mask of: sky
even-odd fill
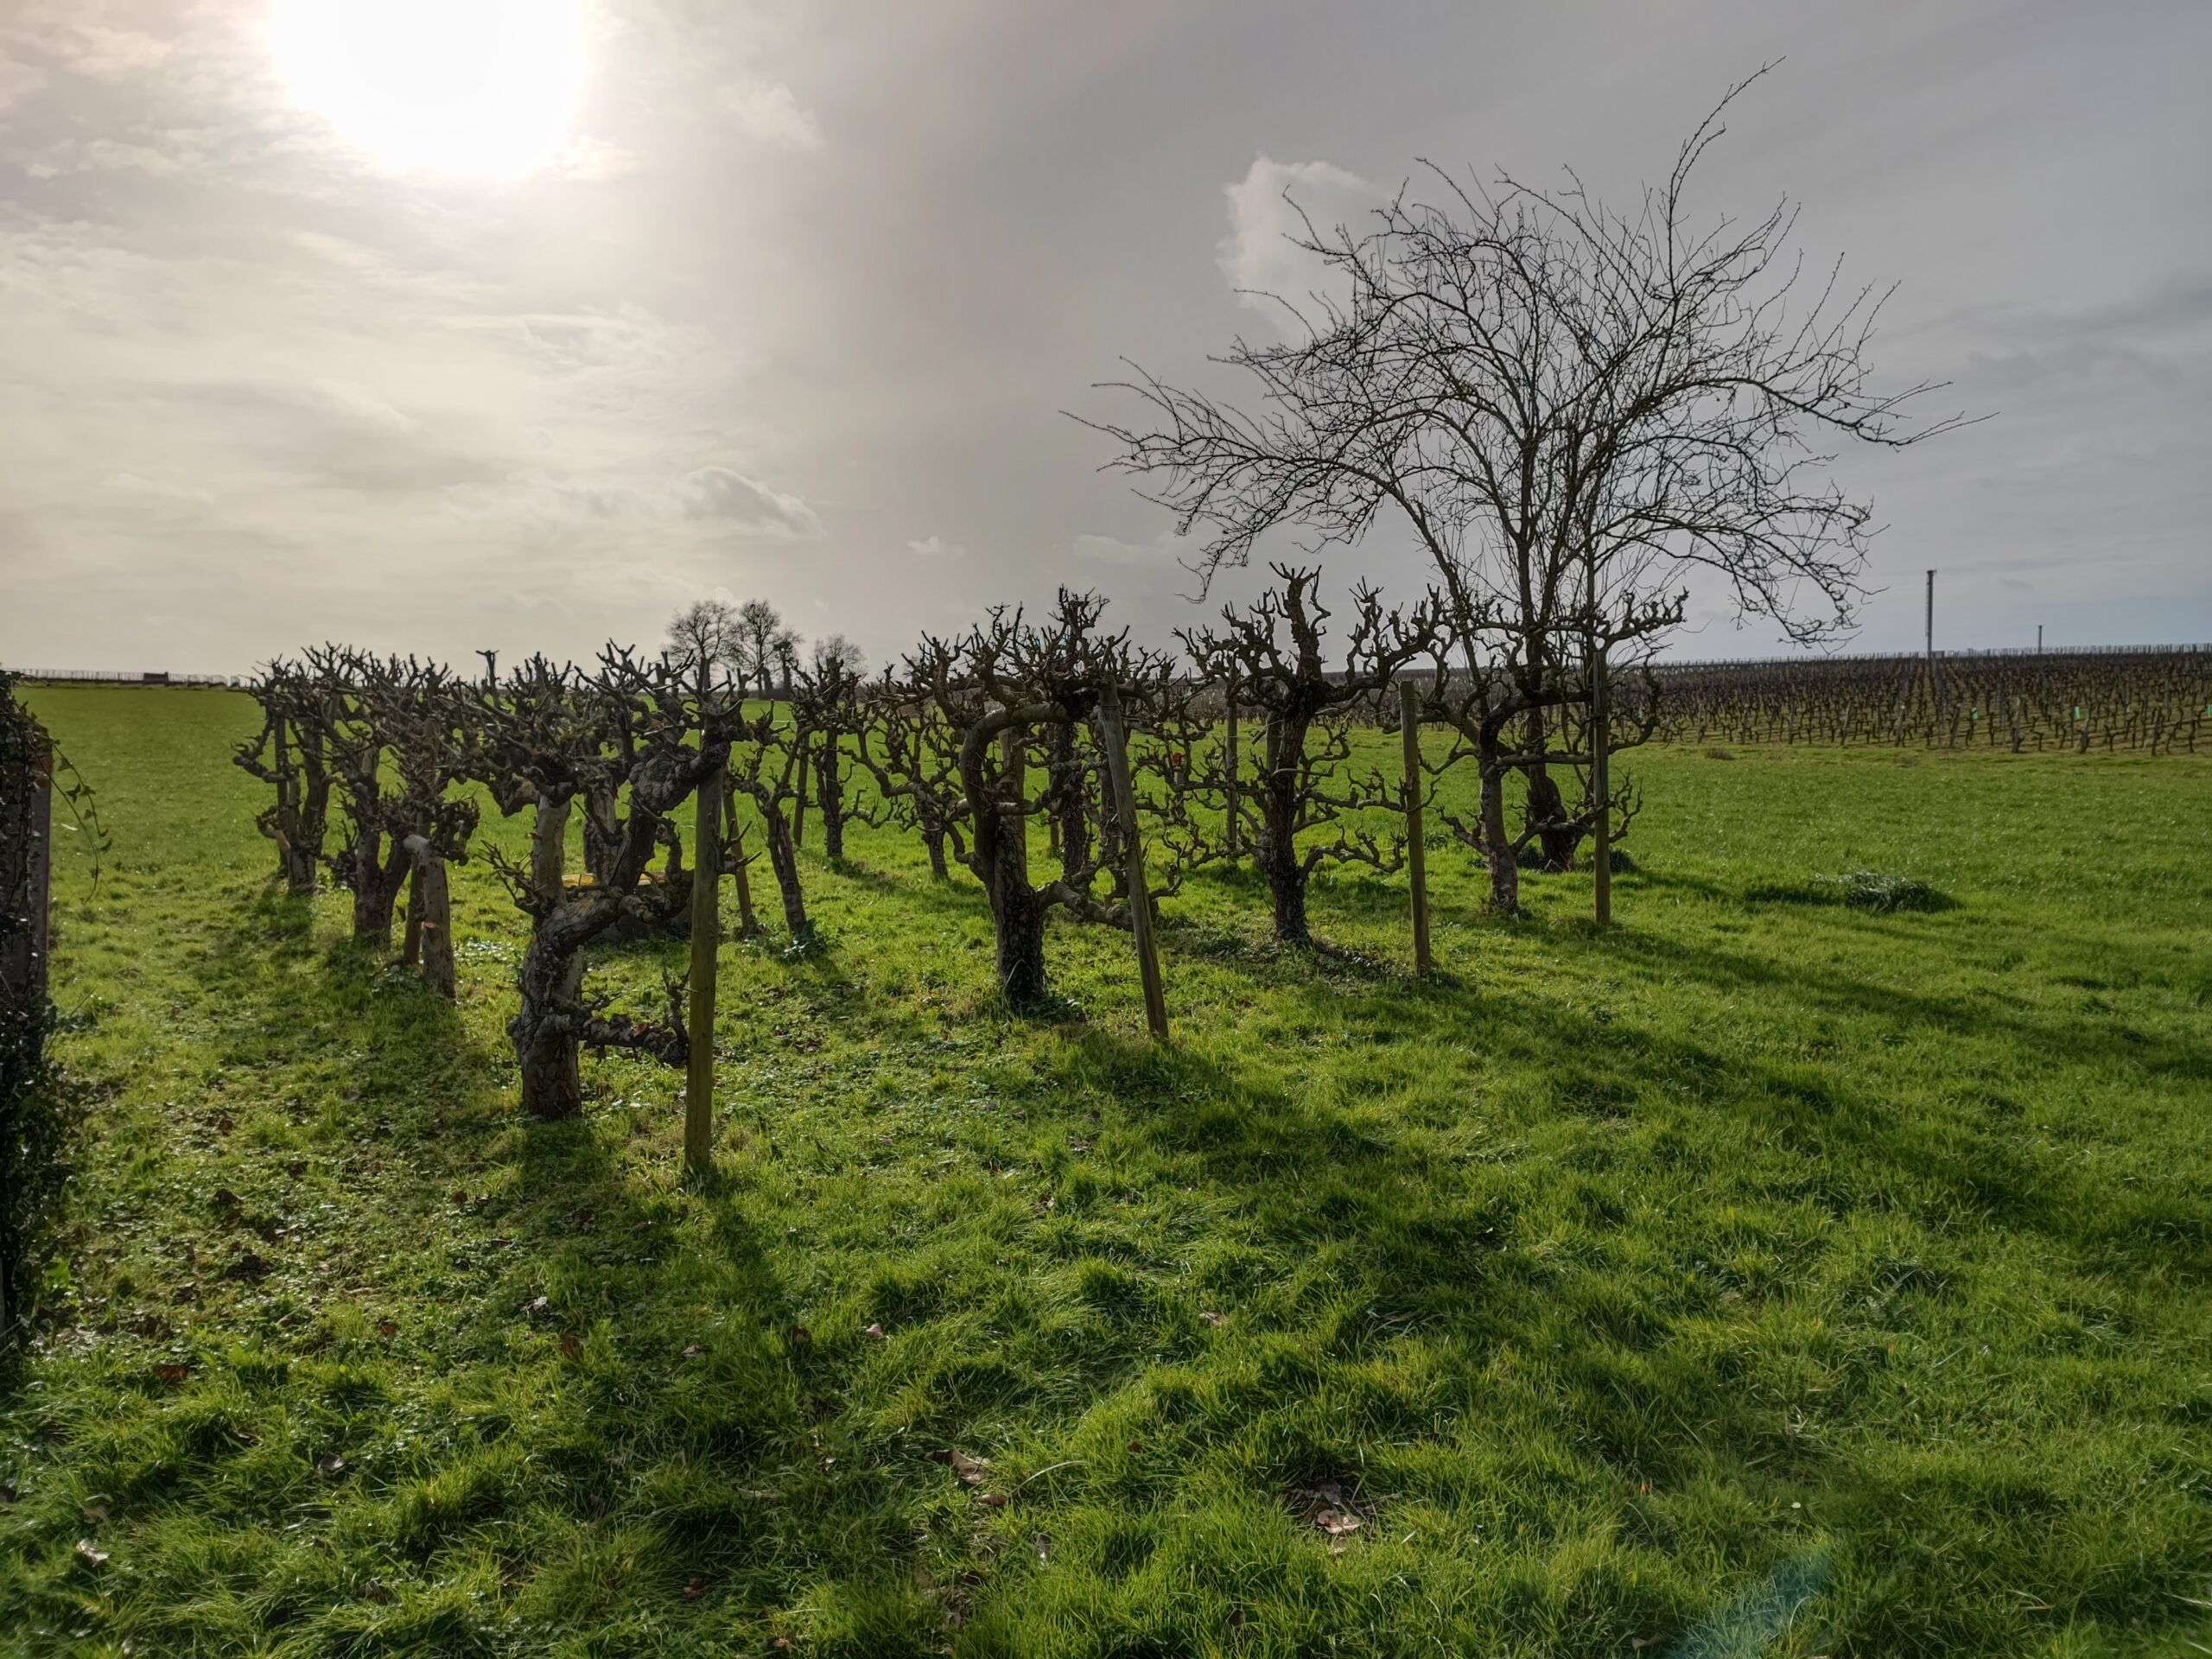
[[[1856,651],[1918,648],[1925,568],[1936,567],[1939,647],[2212,639],[2212,8],[2197,0],[1655,0],[1641,4],[1150,0],[1068,7],[1019,0],[0,0],[0,660],[18,667],[232,671],[326,638],[471,664],[477,648],[587,658],[604,639],[656,641],[670,613],[696,597],[769,598],[804,634],[847,633],[879,661],[999,601],[1040,602],[1063,582],[1109,594],[1112,617],[1155,641],[1252,587],[1232,575],[1202,608],[1168,516],[1102,468],[1111,442],[1076,421],[1133,412],[1107,390],[1126,364],[1234,393],[1206,358],[1278,325],[1240,289],[1299,287],[1285,190],[1322,221],[1354,218],[1423,163],[1550,182],[1567,165],[1611,200],[1654,178],[1727,86],[1770,60],[1697,177],[1694,215],[1756,214],[1788,194],[1808,260],[1897,288],[1872,355],[1881,382],[1949,381],[1936,404],[1993,417],[1924,447],[1840,454],[1834,474],[1881,522]],[[1775,654],[1778,634],[1700,592],[1674,652],[1691,658]],[[1410,600],[1426,580],[1403,536],[1389,526],[1325,569]]]

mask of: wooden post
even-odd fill
[[[1150,1033],[1155,1039],[1166,1042],[1169,1034],[1164,994],[1126,749],[1126,740],[1118,689],[1110,683],[1102,687],[1098,713],[1104,734],[1109,778],[1122,830],[1128,895]]]
[[[421,961],[423,915],[425,900],[425,879],[419,854],[411,870],[401,957],[402,965],[410,968],[417,967]],[[410,836],[405,843],[411,852],[421,837]]]
[[[794,847],[803,846],[808,781],[810,751],[804,733],[795,731],[794,740],[799,746],[797,776],[797,797],[794,810],[792,840]]]
[[[741,938],[749,939],[757,936],[760,930],[754,912],[749,883],[748,858],[744,849],[742,827],[738,823],[734,795],[726,793],[724,799],[730,830],[729,842],[732,855],[728,861],[733,877],[739,908],[739,931]]]
[[[717,767],[696,791],[696,865],[691,898],[689,1036],[684,1146],[685,1168],[695,1178],[711,1169],[715,1022],[719,942],[718,894],[722,857],[720,817],[725,785],[725,768]]]
[[[1433,969],[1426,877],[1422,778],[1417,690],[1409,680],[1398,682],[1403,758],[1403,809],[1406,816],[1415,972],[1426,976]]]
[[[1239,785],[1239,725],[1236,677],[1233,667],[1225,673],[1226,726],[1225,763],[1227,779],[1225,791],[1225,847],[1227,860],[1233,869],[1241,860],[1241,831]]]
[[[413,834],[402,843],[413,857],[408,934],[419,955],[423,980],[434,992],[452,1001],[457,995],[448,881],[446,862],[423,836]]]
[[[274,760],[277,779],[276,788],[276,840],[280,861],[280,872],[290,887],[294,881],[294,846],[296,821],[294,782],[290,775],[289,736],[286,718],[281,711],[273,715]]]
[[[1611,922],[1611,875],[1610,822],[1610,755],[1608,668],[1605,648],[1600,644],[1593,655],[1591,727],[1592,756],[1592,786],[1596,802],[1592,822],[1594,907],[1596,922],[1602,927]]]
[[[1019,808],[1026,804],[1026,753],[1020,728],[1009,726],[1000,733],[1001,757],[1009,799]],[[1020,877],[1026,884],[1029,878],[1028,842],[1028,820],[1026,811],[1018,814],[1016,824],[1013,832],[1014,850],[1018,857]]]

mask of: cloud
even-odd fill
[[[821,149],[823,141],[815,116],[800,105],[788,86],[775,81],[746,80],[724,88],[723,100],[741,130],[756,141],[773,148],[801,151]]]
[[[36,68],[16,61],[4,55],[0,55],[0,111],[4,111],[13,103],[41,90],[47,83],[47,77]]]
[[[1079,559],[1121,566],[1154,566],[1173,560],[1173,532],[1164,531],[1148,543],[1133,543],[1102,535],[1088,533],[1077,535],[1070,547],[1073,556]]]
[[[552,169],[561,177],[585,184],[609,182],[631,176],[641,169],[643,161],[634,151],[586,136],[571,139],[555,160]]]
[[[1217,264],[1245,303],[1263,310],[1279,310],[1266,296],[1274,295],[1293,301],[1318,286],[1324,267],[1288,239],[1306,233],[1299,209],[1321,231],[1354,219],[1376,201],[1376,188],[1355,174],[1326,162],[1276,162],[1263,154],[1257,156],[1244,177],[1224,187],[1230,228],[1217,246]]]
[[[947,543],[939,535],[932,534],[925,538],[908,541],[906,546],[916,556],[925,559],[964,557],[967,549],[959,545]]]
[[[811,508],[798,498],[778,492],[728,467],[711,466],[690,473],[677,492],[681,514],[687,518],[726,522],[741,529],[796,538],[810,538],[823,533],[821,522]]]
[[[160,67],[170,54],[170,44],[137,30],[111,29],[98,23],[80,22],[50,42],[60,62],[70,71],[104,81],[120,82],[146,70]]]

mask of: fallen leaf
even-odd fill
[[[544,1312],[550,1307],[550,1300],[547,1296],[540,1295],[527,1304],[524,1310],[525,1313],[537,1313]]]
[[[218,1115],[213,1120],[213,1126],[219,1133],[227,1134],[232,1132],[236,1127],[234,1120],[229,1115]]]
[[[395,1322],[388,1319],[378,1320],[376,1328],[378,1336],[388,1338],[396,1335],[398,1327]]]
[[[185,1363],[175,1362],[159,1363],[156,1368],[156,1377],[162,1382],[174,1385],[184,1382],[188,1374],[188,1368]]]
[[[199,1294],[196,1284],[187,1282],[173,1293],[172,1300],[174,1303],[181,1305],[197,1302]]]
[[[956,1449],[949,1449],[941,1455],[940,1460],[948,1464],[961,1484],[971,1486],[980,1485],[987,1478],[991,1466],[989,1460],[969,1456]]]
[[[466,1206],[469,1200],[467,1192],[463,1189],[455,1189],[451,1195],[451,1202],[457,1206]]]
[[[865,1329],[862,1334],[865,1339],[874,1341],[883,1341],[887,1339],[880,1323],[871,1322]]]
[[[380,1604],[388,1604],[394,1599],[391,1591],[378,1580],[373,1577],[365,1580],[360,1586],[359,1593],[363,1599]]]
[[[310,1546],[319,1553],[326,1555],[332,1553],[332,1547],[327,1539],[318,1536],[310,1540]]]
[[[75,1553],[92,1567],[98,1567],[106,1565],[110,1558],[108,1554],[99,1549],[87,1538],[81,1538],[75,1543]]]
[[[694,1600],[701,1599],[707,1594],[710,1587],[710,1582],[706,1577],[695,1575],[687,1583],[683,1592],[686,1598]]]
[[[327,1477],[334,1477],[343,1471],[346,1465],[341,1455],[334,1452],[326,1454],[318,1460],[317,1466],[319,1471]]]
[[[810,1332],[803,1325],[794,1324],[787,1328],[786,1338],[787,1344],[794,1348],[810,1345],[812,1340]]]
[[[1142,1449],[1141,1441],[1133,1439],[1127,1443],[1127,1450],[1133,1454],[1140,1453]]]
[[[1358,1516],[1349,1512],[1325,1506],[1314,1514],[1313,1524],[1333,1537],[1342,1536],[1357,1530],[1362,1523]]]
[[[235,1211],[243,1207],[243,1201],[234,1191],[226,1186],[219,1188],[213,1196],[213,1202],[219,1209],[226,1211]]]
[[[1001,1509],[1006,1507],[1010,1500],[1007,1495],[997,1493],[979,1494],[979,1500],[982,1504],[994,1509]]]
[[[559,1342],[560,1351],[563,1357],[571,1360],[576,1360],[582,1354],[583,1344],[582,1339],[573,1332],[562,1334]]]
[[[86,1524],[96,1526],[105,1522],[109,1518],[110,1511],[106,1504],[96,1502],[85,1505],[81,1511],[82,1518]]]
[[[308,1169],[308,1164],[303,1160],[293,1160],[286,1165],[286,1172],[289,1177],[296,1179],[304,1176]]]
[[[1215,1310],[1204,1310],[1199,1317],[1210,1326],[1218,1327],[1224,1323],[1224,1316]]]
[[[1039,1561],[1049,1561],[1052,1548],[1052,1541],[1048,1535],[1040,1534],[1034,1538],[1033,1544]]]
[[[707,1351],[705,1348],[695,1344],[687,1346],[683,1351],[683,1358],[691,1358],[700,1357]]]

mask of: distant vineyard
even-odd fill
[[[1919,655],[1662,665],[1654,671],[1659,741],[1985,747],[2015,752],[2076,751],[2197,752],[2201,741],[2212,751],[2212,645],[1941,655],[1933,664]],[[1649,691],[1629,679],[1619,689],[1623,709],[1639,713]]]

